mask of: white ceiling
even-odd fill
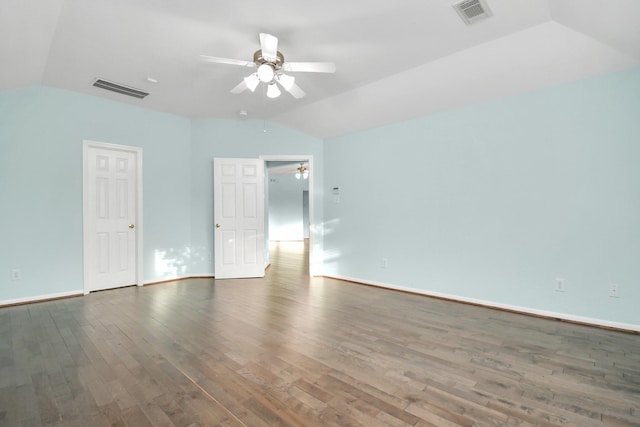
[[[186,0],[0,0],[0,90],[42,84],[190,117],[237,118],[239,110],[247,110],[249,118],[268,118],[314,136],[325,138],[583,78],[640,66],[640,0],[486,0],[494,16],[474,25],[466,26],[451,6],[459,0],[324,0],[320,3],[295,0]],[[259,46],[258,34],[263,31],[279,37],[279,49],[289,61],[333,61],[337,67],[336,75],[296,73],[296,82],[308,95],[299,101],[285,93],[275,100],[266,98],[262,92],[228,93],[250,71],[246,68],[200,62],[199,54],[250,60]],[[93,80],[98,77],[151,92],[145,100],[138,100],[91,87]],[[158,80],[157,84],[148,83],[147,76]]]

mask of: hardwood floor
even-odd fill
[[[59,426],[361,426],[640,426],[640,336],[514,314],[322,278],[309,279],[299,245],[281,244],[271,249],[272,264],[265,279],[233,280],[196,279],[93,293],[87,296],[0,309],[0,426]]]

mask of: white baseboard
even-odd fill
[[[169,277],[157,280],[153,280],[144,282],[142,286],[159,284],[163,283],[183,280],[190,279],[198,279],[203,278],[210,279],[214,278],[214,277],[213,273],[212,275],[201,275],[183,276]]]
[[[629,324],[556,312],[506,304],[490,301],[464,297],[445,293],[433,292],[368,280],[336,275],[330,275],[324,274],[323,277],[363,284],[388,289],[411,293],[465,303],[477,305],[541,317],[556,319],[577,323],[601,327],[640,333],[640,325]],[[0,307],[38,302],[85,295],[83,290],[77,290],[58,293],[34,296],[0,301]],[[144,285],[149,285],[193,278],[213,278],[213,276],[203,275],[171,278],[159,281],[144,282]]]
[[[75,291],[69,291],[60,293],[41,295],[30,297],[19,298],[7,300],[0,301],[0,307],[3,306],[19,305],[24,304],[44,301],[65,298],[85,295],[83,290],[77,290]]]
[[[84,290],[78,290],[76,291],[69,291],[60,293],[39,295],[35,296],[14,299],[6,300],[0,300],[0,307],[40,302],[64,298],[88,295]],[[142,284],[137,286],[143,286],[163,283],[188,279],[205,278],[210,279],[215,277],[212,275],[195,275],[193,276],[185,276],[173,277],[160,280],[147,281]]]
[[[419,289],[400,286],[379,282],[336,275],[325,275],[325,277],[373,286],[394,290],[449,300],[459,302],[525,314],[594,326],[613,329],[640,333],[640,325],[636,325],[580,316],[537,309],[500,303],[492,301],[463,297],[455,295],[437,292],[432,292]]]

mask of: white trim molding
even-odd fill
[[[41,302],[51,300],[73,297],[78,297],[84,295],[84,291],[80,288],[79,290],[69,291],[59,293],[42,295],[5,300],[0,301],[0,307],[5,306],[19,305],[31,303]]]
[[[455,295],[437,292],[432,292],[414,288],[406,287],[368,280],[336,275],[324,275],[324,277],[356,283],[431,297],[480,306],[540,317],[553,319],[592,326],[636,333],[640,333],[640,325],[631,324],[616,322],[600,319],[555,312],[531,308],[500,303],[492,301],[463,297]]]
[[[317,224],[314,213],[315,199],[315,168],[313,155],[307,154],[299,155],[260,155],[259,158],[266,162],[271,161],[298,161],[307,162],[309,166],[309,177],[308,179],[309,193],[309,272],[311,277],[317,276],[321,276],[320,272],[322,263],[318,254],[320,251],[316,246],[321,244],[321,238],[322,232],[320,229],[321,224]],[[264,209],[268,209],[267,205]],[[264,227],[268,227],[267,223]]]

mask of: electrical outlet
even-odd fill
[[[565,290],[565,279],[563,278],[556,278],[555,285],[555,291],[558,292],[564,292]]]
[[[381,263],[381,268],[385,269],[388,268],[388,259],[386,258],[382,258]]]
[[[609,287],[609,297],[619,298],[619,286],[616,284],[610,284]]]
[[[11,272],[11,278],[13,281],[20,280],[21,280],[21,270],[17,269],[13,269]]]

